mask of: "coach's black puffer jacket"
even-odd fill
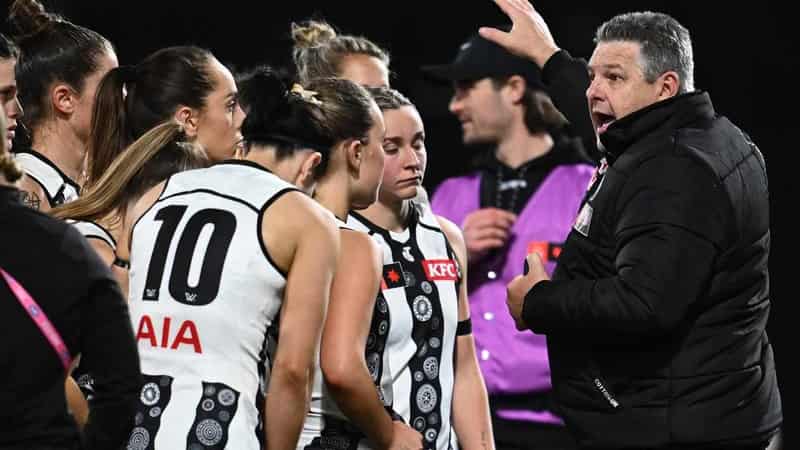
[[[553,280],[537,284],[527,295],[522,316],[532,330],[547,335],[555,398],[562,416],[581,444],[588,448],[680,448],[694,443],[724,448],[768,439],[783,419],[771,348],[765,331],[770,305],[767,264],[770,238],[767,178],[762,155],[749,138],[725,118],[716,115],[707,93],[685,94],[647,107],[616,122],[601,137],[609,164],[600,169],[562,253]]]

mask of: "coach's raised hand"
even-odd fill
[[[479,32],[484,38],[504,47],[509,51],[520,56],[533,60],[539,67],[543,67],[549,58],[559,50],[546,23],[542,17],[527,0],[493,0],[507,16],[511,19],[512,27],[510,31],[506,32],[490,27],[480,27]]]

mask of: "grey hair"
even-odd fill
[[[595,39],[595,43],[618,41],[629,41],[641,44],[642,67],[645,79],[652,84],[659,76],[668,71],[675,71],[679,77],[679,94],[688,93],[694,91],[694,67],[692,46],[689,31],[670,15],[649,11],[620,14],[610,19],[597,28]]]

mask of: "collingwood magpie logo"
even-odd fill
[[[405,246],[404,248],[403,246],[402,254],[405,259],[410,262],[414,262],[415,260],[412,254],[411,253],[411,247],[407,246]]]

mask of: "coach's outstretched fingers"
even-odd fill
[[[480,27],[479,32],[483,37],[500,45],[513,53],[533,60],[539,67],[543,67],[549,58],[559,50],[546,23],[542,17],[527,0],[493,0],[509,18],[513,24],[509,33],[490,27]]]

